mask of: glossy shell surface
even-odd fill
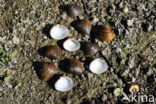
[[[81,46],[78,40],[73,39],[75,38],[69,38],[71,39],[67,39],[63,44],[64,49],[68,51],[75,51],[81,48],[79,47]]]
[[[49,58],[56,59],[61,58],[62,54],[61,50],[58,46],[52,45],[48,45],[50,46],[46,46],[45,49],[45,56]]]
[[[71,78],[67,77],[62,77],[58,79],[55,84],[55,88],[57,91],[61,91],[62,92],[71,90],[73,86],[73,82]]]
[[[58,72],[56,67],[54,63],[50,63],[47,62],[43,63],[43,64],[40,70],[41,78],[42,80],[46,81],[52,78],[54,74],[56,74]]]
[[[50,31],[50,36],[54,39],[59,40],[63,39],[68,36],[70,32],[68,28],[67,27],[63,25],[58,24],[54,26],[53,26]]]
[[[67,12],[68,16],[73,17],[75,17],[79,15],[81,11],[81,8],[79,6],[75,5],[68,5],[67,8]]]
[[[69,65],[69,69],[68,69],[70,73],[77,74],[79,75],[80,73],[81,75],[84,69],[82,62],[78,61],[80,60],[74,59],[70,61]]]
[[[92,28],[91,22],[87,19],[83,19],[85,20],[78,21],[75,26],[77,31],[81,33],[81,34],[85,34],[89,35],[91,31],[91,26]]]
[[[94,55],[99,51],[99,47],[97,43],[86,42],[82,42],[84,43],[81,43],[81,49],[83,52],[85,56],[90,57]]]
[[[96,74],[100,74],[105,72],[108,68],[108,66],[105,60],[103,59],[98,58],[94,59],[90,64],[89,67],[90,71]]]
[[[115,37],[114,31],[113,33],[109,25],[105,25],[104,27],[103,25],[103,28],[99,30],[99,31],[96,37],[101,41],[106,42],[108,42],[114,39]]]

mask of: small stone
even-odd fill
[[[2,89],[4,88],[0,87],[0,92],[4,90]]]
[[[145,10],[145,5],[144,4],[140,4],[137,6],[137,10],[140,11]]]
[[[121,53],[122,51],[123,50],[119,47],[117,47],[116,51],[117,53]]]
[[[85,18],[84,17],[83,15],[79,15],[79,19],[81,20]]]
[[[93,24],[98,22],[99,20],[99,19],[95,17],[95,19],[94,17],[92,22]]]
[[[61,19],[66,19],[67,17],[68,16],[64,13],[61,17],[63,18]]]
[[[137,80],[136,79],[135,77],[132,77],[132,81],[133,83]]]
[[[128,7],[124,7],[126,8],[123,8],[122,12],[123,10],[123,13],[127,14],[128,12]]]
[[[0,97],[3,95],[0,91]]]
[[[91,104],[97,104],[97,100],[94,98],[93,97],[90,103]]]
[[[10,88],[14,87],[10,84],[8,84],[8,88],[12,89]]]
[[[119,3],[118,7],[121,8],[123,7],[123,1]]]
[[[127,35],[131,34],[130,33],[126,28],[125,33]]]
[[[103,94],[101,98],[101,99],[104,103],[107,99],[108,98],[106,94]]]
[[[72,104],[72,102],[69,98],[67,101],[67,104]]]
[[[116,9],[117,8],[113,5],[109,7],[108,8],[108,12],[111,16],[112,15],[115,13]]]
[[[127,20],[127,26],[133,26],[134,20],[133,19],[131,20]]]
[[[152,29],[153,28],[151,24],[147,24],[146,27],[147,32],[150,32]]]
[[[49,39],[48,38],[46,35],[42,37],[45,39]]]
[[[12,41],[13,41],[14,44],[19,44],[20,41],[18,37],[16,36],[14,36]]]
[[[131,58],[133,59],[130,59],[128,65],[129,63],[129,67],[130,69],[134,67],[135,63],[135,58]]]

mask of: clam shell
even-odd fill
[[[71,78],[67,77],[62,77],[58,79],[55,84],[55,89],[58,91],[62,91],[62,92],[71,90],[73,86],[73,82]]]
[[[79,6],[75,5],[68,5],[67,10],[67,12],[68,16],[73,17],[75,17],[79,15],[81,11],[81,8]]]
[[[49,45],[44,47],[45,49],[45,56],[49,58],[56,59],[61,58],[62,54],[61,49],[57,46],[53,45]]]
[[[108,68],[108,66],[105,60],[103,59],[98,58],[94,59],[90,64],[89,67],[90,71],[96,74],[100,74],[105,72]]]
[[[70,73],[79,75],[82,74],[82,73],[84,69],[82,62],[78,61],[80,60],[74,59],[70,61],[69,65],[69,69],[68,69]]]
[[[102,35],[99,35],[98,38],[99,40],[104,42],[108,42],[114,39],[115,37],[114,33],[112,32]]]
[[[68,51],[75,51],[81,48],[79,47],[81,46],[79,41],[74,39],[75,38],[69,38],[71,39],[67,39],[63,44],[64,49],[66,49]]]
[[[58,24],[54,26],[53,26],[50,31],[50,36],[54,39],[60,40],[63,39],[68,36],[70,32],[68,28],[67,27],[63,25]]]
[[[101,41],[108,42],[114,39],[115,37],[115,35],[112,31],[110,26],[109,25],[105,25],[104,27],[103,25],[103,28],[99,30],[99,32],[96,37],[98,39]]]
[[[42,80],[46,81],[52,78],[54,74],[56,74],[58,71],[54,63],[52,63],[44,62],[40,68],[40,72],[41,78]]]
[[[88,19],[83,19],[85,20],[82,20],[78,22],[77,23],[75,26],[76,30],[82,34],[86,34],[89,35],[91,31],[92,24],[91,23]]]
[[[86,42],[82,42],[81,45],[81,49],[83,52],[85,56],[90,57],[94,55],[99,51],[99,47],[97,43]]]

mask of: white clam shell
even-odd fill
[[[98,58],[94,59],[90,64],[89,67],[90,71],[96,74],[100,74],[105,72],[108,68],[108,66],[105,60],[103,59]]]
[[[53,26],[50,31],[50,35],[53,39],[57,39],[58,40],[63,39],[68,36],[70,32],[68,28],[63,25],[58,24],[54,26]]]
[[[71,78],[67,77],[62,77],[58,79],[55,84],[55,89],[58,91],[62,91],[62,92],[71,90],[71,89],[73,86],[73,82]]]
[[[81,48],[79,47],[81,46],[79,41],[74,39],[75,38],[69,38],[71,39],[67,39],[63,44],[64,49],[66,49],[68,51],[75,51]]]

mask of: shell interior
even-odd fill
[[[69,34],[69,29],[66,27],[62,25],[58,24],[56,25],[55,26],[51,28],[50,32],[50,36],[55,39],[59,39],[57,40],[62,39],[68,36]]]
[[[71,39],[67,39],[63,44],[64,49],[66,49],[68,51],[75,51],[79,49],[80,49],[80,45],[79,41],[76,40],[72,38]]]
[[[96,59],[91,62],[89,67],[90,71],[96,74],[100,74],[104,72],[108,69],[108,66],[106,62],[104,62],[106,61],[98,58]]]
[[[56,81],[55,85],[55,89],[58,91],[68,91],[72,88],[73,84],[73,82],[71,78],[67,77],[62,77]]]

